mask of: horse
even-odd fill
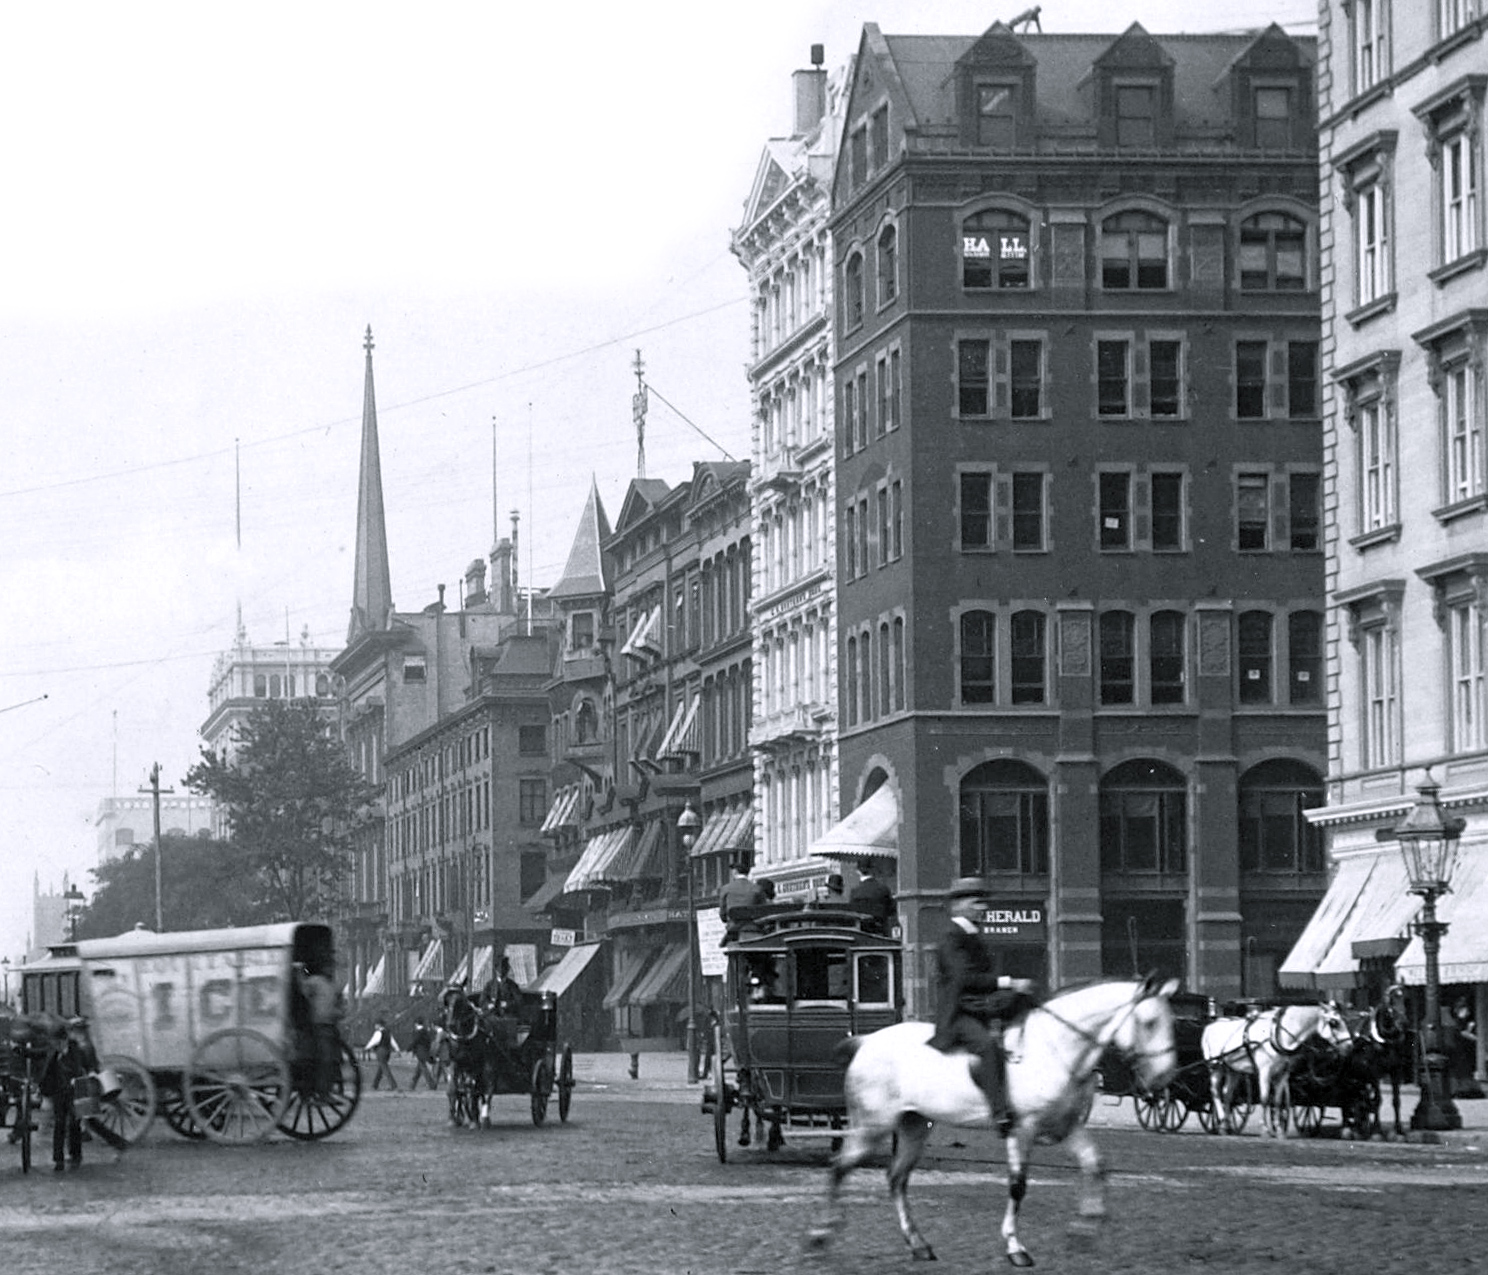
[[[1178,989],[1176,980],[1161,983],[1153,975],[1142,981],[1104,981],[1063,990],[1029,1012],[1006,1032],[1007,1060],[1006,1092],[1014,1122],[1007,1136],[1008,1202],[1001,1230],[1009,1262],[1019,1267],[1034,1265],[1017,1232],[1018,1213],[1027,1188],[1027,1162],[1033,1142],[1068,1143],[1081,1166],[1084,1186],[1079,1215],[1087,1227],[1106,1215],[1102,1159],[1084,1123],[1096,1084],[1095,1074],[1103,1053],[1111,1048],[1132,1060],[1143,1082],[1157,1090],[1177,1068],[1169,997]],[[846,1177],[872,1155],[893,1145],[888,1184],[901,1232],[915,1259],[934,1260],[934,1251],[912,1220],[907,1197],[908,1181],[925,1148],[932,1124],[990,1125],[991,1115],[984,1091],[973,1079],[974,1056],[964,1051],[942,1052],[929,1046],[934,1024],[908,1021],[881,1029],[865,1037],[848,1037],[839,1048],[849,1059],[844,1082],[849,1123],[830,1171],[825,1209],[807,1231],[808,1247],[825,1248],[843,1224],[840,1190]]]
[[[1260,1012],[1248,1017],[1220,1017],[1206,1025],[1201,1036],[1201,1047],[1208,1069],[1217,1123],[1221,1132],[1234,1132],[1233,1108],[1237,1084],[1250,1075],[1257,1077],[1258,1100],[1262,1108],[1263,1132],[1279,1136],[1284,1132],[1278,1112],[1283,1104],[1290,1105],[1286,1077],[1305,1043],[1317,1036],[1345,1056],[1352,1048],[1353,1038],[1338,1008],[1330,1004],[1284,1006]]]
[[[450,1123],[458,1127],[467,1124],[472,1126],[489,1125],[490,1095],[494,1087],[494,1047],[481,1011],[462,986],[454,985],[445,989],[440,998],[443,1025],[449,1048],[449,1067],[448,1094]]]
[[[1370,1011],[1361,1027],[1355,1034],[1355,1047],[1362,1065],[1366,1067],[1376,1082],[1387,1077],[1391,1085],[1393,1113],[1393,1133],[1397,1138],[1404,1135],[1401,1117],[1401,1087],[1415,1080],[1415,1044],[1406,1007],[1404,987],[1396,983],[1387,988],[1381,1001]],[[1377,1115],[1374,1129],[1357,1131],[1366,1137],[1380,1131]]]

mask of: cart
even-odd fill
[[[520,992],[510,1005],[503,1005],[502,1012],[482,1011],[458,989],[447,995],[443,1020],[451,1041],[452,1052],[448,1091],[450,1122],[457,1126],[489,1126],[489,1099],[495,1095],[527,1095],[533,1125],[540,1126],[545,1122],[551,1097],[556,1089],[559,1120],[567,1123],[575,1086],[573,1052],[568,1042],[559,1047],[557,994],[549,990]]]
[[[114,938],[78,942],[81,1002],[91,1021],[101,1064],[118,1075],[124,1099],[114,1106],[120,1134],[129,1142],[143,1137],[158,1111],[180,1135],[234,1146],[257,1142],[277,1129],[298,1140],[317,1140],[338,1131],[352,1116],[360,1100],[361,1076],[356,1057],[338,1033],[311,1023],[309,1002],[297,982],[297,973],[334,977],[334,949],[331,928],[319,923],[285,923],[265,926],[158,934],[141,928]]]
[[[727,1163],[729,1144],[727,1118],[735,1108],[743,1112],[737,1145],[746,1146],[763,1133],[767,1150],[774,1151],[791,1139],[838,1138],[846,1119],[845,1062],[838,1047],[847,1036],[869,1034],[902,1018],[901,974],[902,952],[900,941],[875,932],[864,914],[844,908],[786,905],[736,910],[729,923],[742,923],[736,938],[726,943],[727,964],[723,1013],[712,1015],[712,1082],[703,1091],[702,1110],[712,1116],[718,1158]]]

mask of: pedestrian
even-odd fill
[[[894,896],[888,885],[878,878],[876,864],[871,860],[867,860],[860,870],[860,880],[851,890],[848,901],[852,908],[865,914],[880,933],[887,933],[896,911]]]
[[[437,1086],[429,1065],[432,1056],[433,1038],[427,1023],[422,1017],[415,1021],[413,1036],[409,1046],[411,1054],[415,1060],[415,1069],[409,1087],[410,1092],[415,1091],[421,1077],[425,1080],[428,1089],[432,1090]]]
[[[76,1112],[74,1082],[98,1070],[98,1059],[88,1034],[86,1018],[76,1017],[65,1022],[59,1020],[53,1027],[49,1053],[41,1074],[39,1090],[51,1102],[53,1121],[52,1152],[55,1172],[62,1173],[68,1163],[74,1170],[82,1165],[84,1134],[81,1119]]]
[[[381,1081],[386,1077],[390,1089],[396,1092],[400,1088],[390,1065],[391,1056],[396,1048],[396,1043],[384,1017],[379,1016],[375,1022],[373,1032],[367,1043],[367,1049],[370,1050],[376,1062],[376,1068],[371,1086],[375,1090],[381,1088]]]
[[[435,1025],[433,1032],[432,1055],[433,1076],[436,1084],[443,1084],[450,1064],[450,1044],[447,1030],[442,1023]]]

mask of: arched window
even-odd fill
[[[580,704],[575,715],[575,734],[577,743],[590,743],[598,738],[598,716],[592,701],[585,699]]]
[[[989,209],[972,215],[962,222],[962,282],[965,289],[1029,288],[1031,281],[1032,246],[1029,219],[1014,212],[1000,209]]]
[[[961,782],[959,798],[960,874],[978,876],[994,872],[1040,874],[1048,872],[1049,813],[1047,780],[1034,768],[1022,762],[1003,759],[977,765]]]
[[[254,696],[258,698],[264,698],[268,696],[268,681],[266,676],[261,674],[255,674],[254,679]]]
[[[979,704],[994,703],[996,699],[995,617],[992,613],[981,611],[970,611],[962,614],[960,622],[960,699],[963,704]]]
[[[1168,223],[1154,214],[1138,210],[1132,210],[1108,217],[1101,225],[1100,250],[1103,288],[1109,290],[1166,289],[1168,285]]]
[[[1135,625],[1133,614],[1123,611],[1111,611],[1100,614],[1099,621],[1100,671],[1100,703],[1104,705],[1130,704],[1134,702],[1135,681],[1134,634]]]
[[[324,697],[330,694],[330,682],[328,676],[324,674],[317,674],[315,682],[315,694],[319,697]]]
[[[1187,783],[1181,773],[1161,762],[1138,759],[1116,767],[1102,781],[1100,795],[1100,835],[1102,868],[1106,873],[1179,875],[1186,872],[1186,803]]]
[[[275,674],[270,676],[269,681],[269,698],[281,698],[283,694],[283,683],[280,675]]]
[[[894,299],[897,294],[897,228],[891,224],[884,227],[879,236],[877,243],[877,259],[878,275],[877,279],[878,303],[881,307]]]
[[[1011,703],[1016,704],[1041,704],[1046,702],[1046,670],[1047,626],[1046,617],[1042,612],[1027,610],[1015,613],[1010,620],[1010,641]]]
[[[1306,252],[1307,226],[1302,220],[1279,212],[1265,212],[1246,219],[1240,226],[1239,260],[1241,289],[1248,291],[1303,291],[1307,285]]]
[[[1320,776],[1308,766],[1288,759],[1274,759],[1250,768],[1239,780],[1239,847],[1241,871],[1286,874],[1320,874],[1327,868],[1320,830],[1309,823],[1302,812],[1324,804],[1324,787]]]
[[[1152,615],[1150,621],[1150,699],[1152,704],[1180,704],[1184,702],[1185,664],[1185,616],[1177,611],[1159,611]]]
[[[844,273],[843,320],[847,328],[855,327],[863,323],[865,310],[863,257],[861,253],[855,252],[848,257]]]

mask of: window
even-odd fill
[[[1295,611],[1288,616],[1289,702],[1294,706],[1313,706],[1322,704],[1323,632],[1323,615],[1313,611]]]
[[[1184,614],[1174,611],[1159,611],[1152,615],[1149,622],[1150,637],[1149,650],[1150,702],[1154,704],[1183,704],[1185,697],[1185,638],[1186,626]]]
[[[1324,803],[1322,780],[1307,766],[1283,758],[1261,763],[1242,775],[1239,782],[1238,811],[1240,866],[1242,871],[1284,874],[1321,874],[1327,869],[1321,831],[1309,823],[1303,812]]]
[[[851,131],[849,142],[849,155],[851,182],[852,187],[860,186],[866,180],[868,173],[868,141],[866,124]]]
[[[1159,762],[1138,760],[1119,765],[1102,782],[1099,800],[1101,860],[1103,870],[1110,873],[1179,874],[1186,872],[1186,786],[1182,774]]]
[[[1352,14],[1353,81],[1352,86],[1355,95],[1363,93],[1389,74],[1387,51],[1388,19],[1388,0],[1354,0]]]
[[[856,419],[855,384],[851,376],[844,376],[842,388],[842,422],[843,456],[852,455],[854,448]]]
[[[895,226],[889,225],[884,227],[878,238],[877,249],[878,279],[878,304],[882,306],[893,300],[897,292],[897,232]]]
[[[1243,291],[1303,291],[1306,287],[1306,224],[1299,219],[1282,213],[1260,213],[1242,222],[1240,230],[1240,286]]]
[[[519,739],[519,754],[525,756],[543,756],[547,754],[547,730],[545,725],[538,724],[534,725],[520,725],[518,729]]]
[[[858,684],[857,641],[856,637],[848,637],[845,646],[846,657],[845,662],[845,677],[844,698],[848,725],[852,726],[858,724]]]
[[[987,704],[995,702],[995,615],[980,610],[963,613],[960,622],[960,698],[962,704]]]
[[[1099,546],[1102,551],[1123,551],[1131,549],[1131,473],[1123,471],[1098,473],[1098,492]]]
[[[1047,624],[1045,614],[1036,611],[1026,610],[1012,614],[1010,625],[1011,703],[1016,704],[1041,704],[1046,702],[1046,672]]]
[[[1107,290],[1166,289],[1168,285],[1168,223],[1153,214],[1135,210],[1113,215],[1102,223],[1100,245],[1102,269],[1102,287]]]
[[[1342,203],[1351,211],[1355,268],[1354,304],[1360,308],[1384,302],[1393,295],[1392,228],[1392,169],[1396,132],[1382,132],[1373,135],[1340,158],[1338,164],[1343,182]]]
[[[856,378],[855,395],[857,414],[855,433],[855,445],[858,450],[865,448],[869,440],[869,421],[871,406],[867,373],[865,369],[859,371]]]
[[[889,488],[885,485],[880,485],[876,494],[878,538],[878,565],[881,570],[891,559],[889,496]]]
[[[1097,345],[1097,394],[1098,416],[1129,416],[1130,412],[1129,342],[1122,340],[1098,340]]]
[[[1038,472],[1015,472],[1012,477],[1012,546],[1014,551],[1042,551],[1045,547],[1045,475]]]
[[[902,495],[903,487],[902,480],[896,479],[890,484],[891,544],[891,558],[896,561],[903,557],[903,499]]]
[[[870,120],[872,164],[875,170],[881,170],[889,164],[888,106],[884,105],[875,111]]]
[[[856,505],[849,503],[844,510],[844,577],[848,580],[854,579],[858,575],[856,549],[857,544],[856,527]]]
[[[993,487],[992,476],[989,472],[963,472],[960,476],[960,546],[962,551],[991,549],[993,545],[992,494]]]
[[[426,663],[423,657],[405,657],[403,669],[403,679],[405,684],[412,683],[424,683],[427,679]]]
[[[1258,86],[1253,89],[1253,102],[1255,141],[1256,148],[1263,150],[1286,150],[1292,146],[1292,88],[1285,86]]]
[[[899,428],[901,421],[902,384],[901,377],[901,351],[896,348],[889,352],[890,410],[885,428],[891,431]]]
[[[959,798],[960,873],[979,876],[1000,872],[1040,874],[1049,872],[1049,826],[1048,783],[1042,775],[1024,762],[1005,759],[983,763],[970,771],[961,782]]]
[[[1099,618],[1100,684],[1100,704],[1105,705],[1123,705],[1133,703],[1135,666],[1134,647],[1134,615],[1123,611],[1103,612]]]
[[[881,357],[875,363],[878,408],[875,433],[875,437],[880,437],[891,428],[892,409],[890,373],[889,359]]]
[[[1239,676],[1239,703],[1244,704],[1268,704],[1272,702],[1273,655],[1272,648],[1273,616],[1268,611],[1248,611],[1238,616],[1237,661]]]
[[[1268,345],[1266,341],[1243,340],[1237,342],[1235,348],[1235,411],[1238,419],[1264,419],[1266,415],[1266,366]]]
[[[844,273],[844,284],[843,313],[845,326],[851,328],[861,325],[865,314],[864,279],[863,257],[861,253],[855,252],[849,256]]]
[[[1363,764],[1371,768],[1390,766],[1399,761],[1399,741],[1397,721],[1398,654],[1395,628],[1379,622],[1366,628],[1361,633],[1361,649],[1364,699]]]
[[[1041,393],[1043,369],[1043,346],[1040,340],[1014,339],[1010,343],[1011,417],[1019,419],[1039,418],[1042,411]]]
[[[1465,130],[1443,143],[1441,157],[1442,263],[1450,263],[1476,250],[1480,242],[1478,203],[1479,199],[1479,166],[1477,160],[1477,139]]]
[[[1288,418],[1295,419],[1315,418],[1319,415],[1318,402],[1318,347],[1316,342],[1290,341],[1287,345],[1287,378]]]
[[[1393,528],[1397,523],[1397,443],[1394,413],[1395,382],[1399,363],[1399,352],[1386,351],[1341,370],[1336,376],[1346,395],[1345,415],[1355,434],[1356,498],[1357,535],[1368,536]]]
[[[978,113],[977,122],[977,145],[1003,150],[1013,150],[1017,143],[1017,87],[1011,83],[977,86]]]
[[[1270,548],[1269,530],[1270,522],[1269,475],[1265,473],[1242,473],[1237,476],[1237,529],[1236,546],[1241,551],[1266,551]]]
[[[866,574],[870,569],[870,528],[868,498],[866,494],[860,497],[858,504],[858,558],[861,573]]]
[[[1008,210],[990,209],[973,215],[962,222],[962,282],[965,289],[992,289],[1029,288],[1031,280],[1030,267],[1032,248],[1029,219]]]
[[[1483,457],[1482,426],[1474,402],[1475,375],[1470,365],[1464,360],[1447,369],[1442,380],[1441,407],[1446,463],[1446,494],[1449,502],[1467,499],[1483,491]]]
[[[1289,548],[1294,552],[1311,552],[1321,549],[1321,474],[1300,472],[1289,475]]]
[[[1485,727],[1484,608],[1475,595],[1452,602],[1447,613],[1447,641],[1450,680],[1451,746],[1455,752],[1473,751],[1488,747],[1488,731]]]
[[[1150,340],[1148,344],[1150,378],[1149,399],[1150,415],[1155,418],[1175,418],[1182,415],[1183,396],[1182,389],[1182,341],[1166,340]]]
[[[1152,507],[1151,533],[1153,551],[1174,552],[1184,550],[1184,474],[1172,472],[1155,472],[1150,475]]]
[[[1118,147],[1153,148],[1156,144],[1156,114],[1157,88],[1152,85],[1117,85],[1115,91],[1116,117],[1116,143]]]
[[[1438,39],[1444,39],[1467,26],[1477,15],[1478,0],[1438,0]]]
[[[959,415],[964,418],[988,416],[990,408],[990,344],[986,339],[976,340],[960,340],[957,345],[958,359],[957,375]]]
[[[520,778],[519,783],[519,822],[524,825],[541,824],[545,818],[547,806],[546,783],[543,778]]]

